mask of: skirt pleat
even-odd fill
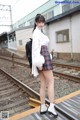
[[[42,45],[41,48],[40,54],[44,56],[45,62],[42,67],[42,70],[53,70],[52,60],[50,56],[50,54],[48,50],[48,47],[46,45]],[[38,70],[39,70],[39,69],[38,68]]]

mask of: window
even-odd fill
[[[69,42],[69,29],[64,29],[66,30],[58,31],[56,33],[56,42],[58,43],[65,42]]]
[[[34,25],[34,20],[32,20],[31,22],[30,20],[30,25]]]
[[[74,2],[73,7],[79,6],[80,4],[80,0],[74,0],[75,4]]]
[[[44,14],[45,20],[47,20],[47,14]]]
[[[35,18],[34,20],[34,18],[30,19],[32,20],[26,21],[30,23],[30,25],[34,25]]]
[[[67,4],[65,3],[62,5],[62,12],[64,12],[68,11],[73,8],[79,5],[80,5],[79,2],[80,4],[80,0],[64,0],[64,2],[69,2],[71,2]]]
[[[9,40],[12,39],[12,34],[9,35]]]
[[[70,4],[65,4],[67,5],[63,5],[62,8],[62,12],[66,12],[66,11],[70,10],[71,6]]]
[[[48,13],[48,19],[52,18],[54,15],[54,11],[53,10],[49,12]]]
[[[22,45],[22,40],[19,40],[19,45]]]
[[[16,37],[14,37],[14,41],[16,41]]]
[[[25,26],[26,22],[23,23],[18,26],[20,28]]]
[[[9,44],[11,41],[12,40],[9,40]]]

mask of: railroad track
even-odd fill
[[[53,66],[54,67],[53,71],[54,75],[61,77],[66,78],[73,81],[78,82],[80,82],[80,71],[73,69],[64,67],[63,69],[63,67],[59,67]]]
[[[15,59],[19,59],[26,60],[26,52],[25,55],[24,57],[21,57],[13,52],[5,51],[7,52],[2,51],[2,53],[0,49],[0,55],[6,57],[10,57],[14,56]]]
[[[63,67],[64,68],[65,67],[71,69],[80,70],[80,66],[76,65],[71,64],[73,65],[69,64],[67,64],[66,62],[66,64],[53,61],[53,65],[57,66],[58,67]],[[26,62],[28,60],[26,58],[18,57],[14,57],[14,61],[16,62],[16,60],[20,62],[20,61],[23,62],[23,61]],[[7,56],[2,55],[1,57],[0,55],[0,58],[5,59],[12,60],[12,56],[6,55]]]
[[[58,76],[59,77],[67,78],[68,79],[76,82],[80,82],[80,66],[72,66],[72,65],[69,66],[69,65],[59,64],[59,63],[55,63],[53,62],[53,64],[54,66],[53,67],[55,68],[53,70],[54,75]],[[12,66],[14,66],[14,64],[17,64],[26,67],[26,66],[29,67],[29,64],[27,64],[28,63],[23,61],[24,62],[16,61],[15,59],[14,62],[11,60],[11,58],[8,57],[6,58],[6,57],[2,57],[2,56],[0,56],[0,59],[3,59],[9,61],[9,62],[12,62]],[[60,66],[58,69],[55,69],[56,68],[55,66]],[[62,68],[61,65],[62,65]],[[71,69],[71,68],[73,68]],[[79,69],[77,70],[77,69]],[[22,61],[22,60],[21,60]],[[72,66],[72,67],[71,66]],[[66,68],[65,67],[66,67]],[[73,70],[74,69],[74,70]]]
[[[0,70],[0,111],[9,111],[10,115],[11,116],[18,113],[26,110],[31,109],[31,108],[28,103],[29,103],[29,97],[33,97],[35,99],[39,100],[40,98],[40,97],[39,93],[36,92],[26,85],[11,75],[9,74],[5,71],[1,69]],[[57,110],[60,115],[60,116],[64,116],[64,118],[70,118],[67,120],[74,120],[74,116],[70,114],[69,114],[58,105],[55,106]],[[46,97],[46,101],[49,105],[49,101]]]
[[[65,64],[56,62],[53,62],[53,65],[60,67],[64,67],[63,68],[65,67],[71,69],[80,70],[80,66],[76,65]]]
[[[76,65],[67,64],[66,62],[66,64],[62,63],[56,62],[53,61],[53,65],[58,67],[62,67],[65,68],[65,67],[69,69],[71,69],[80,70],[80,66]],[[25,58],[18,57],[14,57],[14,63],[20,63],[21,65],[21,62],[23,66],[25,66],[24,62],[27,62],[27,59]],[[0,56],[0,60],[1,59],[12,61],[12,57],[10,56]]]
[[[40,84],[38,83],[37,83],[35,80],[33,84],[32,83],[28,83],[31,81],[24,81],[24,83],[23,83],[11,75],[9,74],[5,71],[0,69],[0,99],[1,97],[0,102],[0,111],[3,111],[8,110],[10,114],[11,115],[12,115],[19,112],[30,109],[31,108],[28,104],[29,100],[29,97],[31,97],[39,100],[40,96],[38,93],[33,90],[34,86],[32,85],[36,83],[37,84]],[[49,105],[49,102],[47,98],[46,97],[46,101]],[[26,86],[25,83],[26,83],[31,87]],[[37,88],[36,86],[35,91]]]
[[[39,97],[39,94],[23,83],[17,79],[15,78],[11,75],[5,71],[1,69],[0,70],[0,111],[9,111],[9,114],[10,116],[15,114],[26,110],[31,109],[31,106],[29,106],[29,98],[32,97],[36,99],[39,99],[40,95]]]
[[[19,58],[15,58],[14,57],[14,61],[11,57],[8,57],[0,56],[0,59],[6,60],[10,62],[12,62],[12,64],[18,64],[23,66],[26,67],[26,64],[28,68],[29,64],[24,63],[23,58],[20,63],[20,60]],[[17,60],[18,59],[19,59],[19,61]],[[26,59],[25,62],[27,61]]]
[[[28,110],[32,108],[33,107],[29,106],[29,97],[32,97],[39,100],[40,96],[38,93],[33,90],[17,79],[15,78],[11,75],[5,71],[1,69],[0,70],[0,111],[9,111],[9,116],[12,116],[18,113],[20,113],[24,111]],[[65,116],[63,110],[62,113],[60,107],[56,106],[56,108],[60,117],[62,116],[62,118],[65,118],[67,117]],[[46,97],[46,103],[49,104],[49,101]],[[70,116],[67,115],[69,118]],[[64,119],[60,119],[62,120]]]

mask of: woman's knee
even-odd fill
[[[40,74],[40,79],[41,87],[45,87],[46,85],[46,81],[44,76],[42,72]]]
[[[54,79],[53,78],[52,71],[50,70],[46,70],[48,71],[43,71],[43,73],[46,79],[47,83],[47,84],[51,84],[52,83]]]

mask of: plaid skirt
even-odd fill
[[[40,54],[42,54],[44,56],[45,62],[42,67],[42,70],[40,71],[45,70],[53,70],[52,60],[51,59],[50,54],[48,50],[48,47],[46,45],[42,45],[41,48]],[[38,70],[39,70],[39,69],[38,68]]]

